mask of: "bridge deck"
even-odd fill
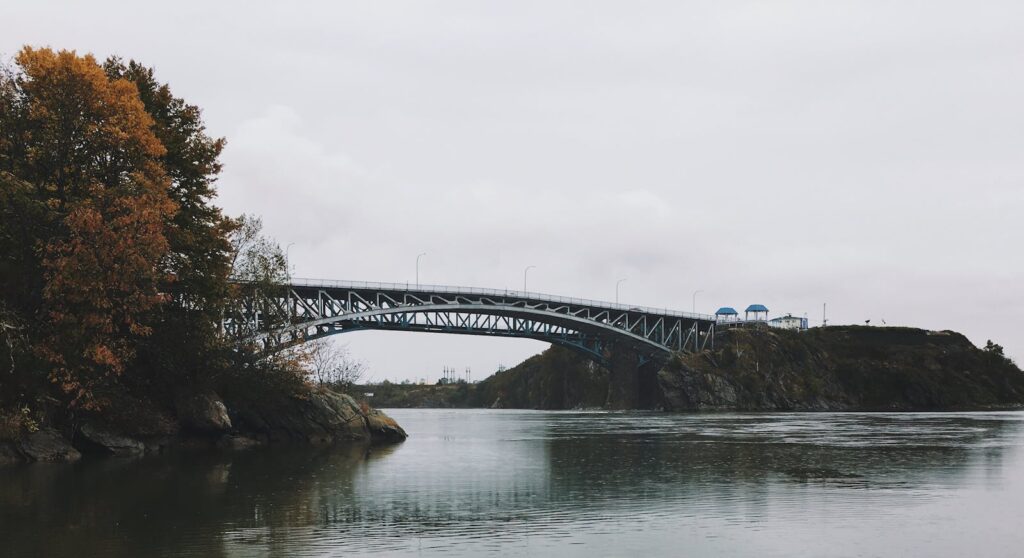
[[[609,302],[591,299],[571,297],[508,289],[499,289],[402,283],[371,282],[326,280],[302,278],[293,278],[289,284],[293,287],[326,288],[399,292],[413,294],[435,294],[489,296],[520,299],[529,302],[558,303],[620,311],[708,322],[717,322],[717,317],[712,315],[672,310],[668,309]]]

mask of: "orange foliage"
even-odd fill
[[[37,188],[54,212],[54,233],[43,248],[44,290],[44,315],[49,321],[50,334],[37,346],[38,353],[53,364],[52,380],[72,397],[72,405],[93,408],[103,404],[95,388],[122,372],[132,357],[136,338],[150,334],[147,317],[165,298],[157,286],[168,279],[162,264],[169,247],[164,231],[177,208],[168,196],[169,181],[159,160],[166,150],[152,131],[153,121],[140,100],[135,85],[123,79],[110,80],[92,56],[25,47],[15,59],[23,72],[21,83],[26,108],[25,139],[22,176]]]

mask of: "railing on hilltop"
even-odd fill
[[[766,327],[778,329],[796,329],[803,330],[806,328],[793,328],[785,325],[761,318],[762,319],[755,319],[733,318],[718,316],[716,322],[718,325],[725,326],[731,326],[762,325]]]
[[[466,294],[509,297],[517,297],[534,301],[563,303],[666,316],[713,322],[717,321],[716,316],[712,315],[633,305],[579,298],[508,289],[497,289],[419,284],[328,280],[301,278],[293,278],[290,284],[294,287],[356,289],[401,291],[444,294]]]

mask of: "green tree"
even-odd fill
[[[285,293],[284,285],[288,283],[289,277],[285,255],[278,244],[263,234],[261,218],[250,215],[242,215],[237,222],[237,227],[230,236],[232,250],[231,275],[236,281],[228,307],[227,315],[241,324],[245,324],[242,308],[246,301],[251,301],[251,311],[259,313],[260,318],[259,331],[268,331],[285,326],[289,320],[286,309],[280,307],[272,301]],[[237,327],[235,332],[237,342],[259,332],[250,327]]]
[[[126,63],[115,57],[107,60],[103,67],[111,80],[127,80],[135,85],[146,110],[154,122],[153,131],[166,150],[160,161],[170,179],[169,194],[179,209],[170,219],[167,234],[170,246],[168,267],[174,278],[170,289],[181,310],[215,314],[224,298],[233,255],[229,235],[239,225],[226,217],[212,202],[216,194],[215,182],[222,168],[219,158],[225,145],[225,139],[207,136],[200,109],[173,95],[169,85],[156,81],[153,70],[133,61]]]
[[[168,195],[178,205],[178,211],[169,217],[165,225],[169,248],[164,264],[168,275],[161,289],[170,295],[171,301],[155,316],[158,326],[139,352],[141,363],[147,370],[133,380],[148,385],[155,391],[165,391],[168,383],[204,382],[225,363],[221,356],[225,348],[219,334],[219,325],[232,288],[229,281],[235,253],[229,238],[240,224],[226,217],[213,203],[217,177],[222,168],[219,158],[225,145],[224,138],[212,138],[207,134],[200,109],[175,96],[168,84],[157,81],[153,70],[133,60],[126,62],[114,56],[105,62],[104,69],[110,80],[125,80],[135,85],[140,99],[153,122],[153,132],[166,150],[159,159],[169,178]]]
[[[1004,349],[1001,345],[994,343],[990,340],[988,340],[983,350],[989,353],[1000,356],[1004,356]]]

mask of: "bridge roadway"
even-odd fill
[[[563,346],[581,353],[603,365],[610,364],[611,347],[630,349],[641,361],[662,360],[673,352],[696,352],[713,346],[716,316],[513,290],[409,284],[294,279],[287,286],[263,292],[250,289],[240,310],[227,316],[224,323],[226,333],[258,343],[271,350],[330,335],[359,330],[389,330],[531,338]]]

